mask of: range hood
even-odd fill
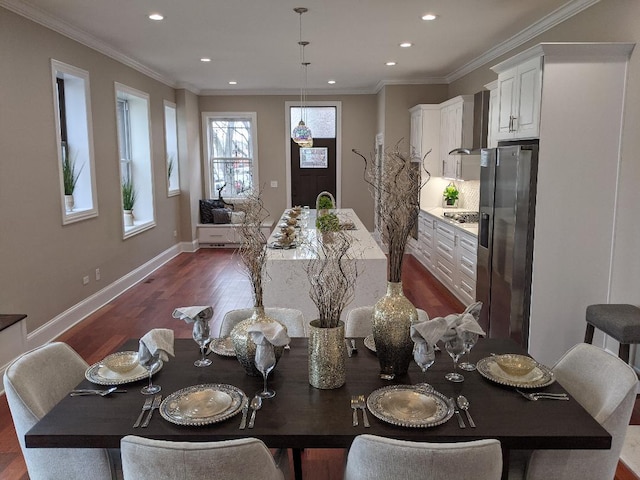
[[[479,155],[481,149],[487,146],[489,112],[490,92],[487,90],[482,90],[474,95],[474,116],[473,135],[472,140],[473,144],[469,147],[457,148],[449,152],[450,155],[462,154],[463,155]]]

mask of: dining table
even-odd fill
[[[497,382],[476,371],[463,371],[464,382],[454,384],[443,377],[454,368],[453,360],[444,350],[437,352],[435,363],[424,373],[412,361],[407,373],[390,380],[380,378],[378,361],[371,342],[365,343],[363,338],[355,339],[357,351],[346,359],[346,383],[340,388],[324,390],[312,387],[308,380],[308,338],[291,338],[290,349],[285,349],[267,383],[276,393],[276,397],[263,400],[252,429],[239,429],[241,414],[205,425],[182,425],[170,422],[156,411],[147,428],[132,428],[146,398],[139,392],[148,380],[119,385],[127,393],[113,393],[106,396],[66,396],[25,435],[26,448],[119,448],[121,439],[128,434],[155,439],[196,442],[227,440],[248,437],[260,438],[269,448],[292,448],[294,453],[294,469],[297,480],[301,478],[300,451],[312,448],[349,448],[356,435],[370,434],[410,441],[429,442],[457,442],[491,438],[500,440],[503,452],[503,478],[507,478],[510,454],[513,450],[550,449],[609,449],[612,437],[571,395],[569,401],[544,400],[532,401],[526,399],[512,386]],[[466,428],[461,428],[455,415],[438,425],[423,427],[407,427],[392,423],[379,411],[367,410],[370,428],[364,427],[361,415],[358,426],[352,426],[351,397],[355,395],[369,396],[391,385],[416,386],[425,381],[446,398],[466,397],[476,427],[472,429],[463,413]],[[210,353],[213,364],[207,367],[197,367],[192,363],[199,358],[199,348],[192,339],[175,339],[174,354],[152,377],[153,383],[161,386],[163,397],[196,385],[230,385],[239,389],[250,399],[262,388],[263,378],[247,375],[235,356]],[[499,353],[527,354],[521,347],[510,339],[481,338],[469,354],[470,361],[477,362]],[[138,351],[138,339],[130,339],[121,345],[117,351]],[[559,382],[555,381],[539,390],[558,393],[566,392]],[[85,378],[77,388],[95,388],[94,384]]]

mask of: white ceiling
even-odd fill
[[[311,64],[308,69],[308,93],[372,93],[384,84],[450,82],[600,0],[207,0],[0,0],[0,4],[138,69],[171,86],[187,88],[197,93],[299,93],[301,81],[299,51],[299,15],[292,10],[301,5],[310,9],[303,17],[303,39],[310,42],[304,53]],[[163,13],[165,20],[155,23],[146,17],[153,12]],[[437,20],[428,23],[419,18],[426,13],[438,14]],[[399,48],[403,41],[413,42],[412,48]],[[393,68],[384,65],[389,59],[398,62]],[[211,57],[211,63],[200,62],[201,57]],[[236,86],[228,85],[230,79],[239,82]],[[333,86],[326,84],[330,78],[337,82]]]

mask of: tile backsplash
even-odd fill
[[[479,207],[479,193],[480,181],[478,180],[458,182],[456,184],[460,192],[460,196],[459,207],[472,211],[478,211]]]
[[[443,198],[442,193],[450,181],[441,177],[432,177],[429,181],[423,188],[421,194],[421,208],[426,209],[436,207],[442,207]],[[480,183],[478,179],[474,181],[458,181],[454,182],[460,192],[458,207],[459,208],[471,211],[478,211],[479,207],[479,189]]]

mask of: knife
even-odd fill
[[[453,407],[455,413],[457,417],[460,429],[461,428],[466,428],[466,426],[461,415],[459,410],[453,398],[450,398],[450,401]]]
[[[246,397],[245,397],[242,408],[242,417],[239,429],[244,429],[246,428],[246,424],[249,406],[248,398]]]

